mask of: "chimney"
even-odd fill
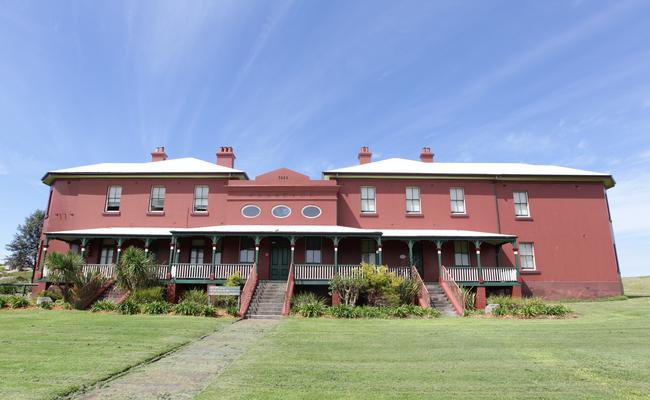
[[[230,168],[234,168],[235,155],[232,147],[226,146],[221,146],[216,154],[217,158],[217,165],[218,165]]]
[[[429,147],[423,147],[422,151],[420,154],[420,158],[421,162],[432,163],[434,159],[434,155],[431,151]]]
[[[153,152],[151,154],[151,161],[154,162],[159,161],[163,161],[167,159],[167,153],[166,155],[164,146],[157,146]]]
[[[367,146],[362,146],[358,154],[359,165],[360,164],[365,164],[370,163],[372,158],[372,154]]]

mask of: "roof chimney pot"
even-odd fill
[[[164,146],[157,146],[151,154],[151,161],[154,162],[159,161],[163,161],[167,159],[167,153],[166,155]]]
[[[229,146],[221,146],[216,154],[217,158],[216,164],[222,166],[229,168],[234,168],[234,162],[236,157],[234,153],[233,148]]]
[[[420,158],[421,162],[432,163],[434,160],[434,155],[431,151],[429,147],[423,147],[422,151],[420,154]]]
[[[366,164],[371,162],[372,160],[372,154],[369,150],[369,147],[365,146],[362,146],[358,154],[359,165],[360,164]]]

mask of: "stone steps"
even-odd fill
[[[284,305],[284,300],[286,288],[286,282],[261,281],[258,285],[254,292],[252,300],[246,315],[246,318],[253,319],[277,319],[282,318],[282,313]]]
[[[441,312],[441,314],[446,316],[453,317],[457,317],[458,315],[455,310],[455,309],[440,286],[437,284],[427,284],[426,286],[430,296],[430,302],[431,306]]]

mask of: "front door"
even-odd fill
[[[423,277],[423,259],[422,246],[422,242],[419,241],[414,243],[413,250],[413,263],[416,267],[417,270],[421,277]]]
[[[271,245],[270,280],[287,280],[290,261],[290,250],[288,241],[285,239],[273,239]]]

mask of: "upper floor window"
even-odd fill
[[[249,237],[242,237],[240,240],[240,252],[239,263],[253,263],[255,255],[255,244],[253,239]]]
[[[122,187],[117,185],[112,185],[108,187],[106,199],[106,203],[105,210],[107,212],[116,212],[120,210],[121,195]]]
[[[369,239],[363,239],[361,243],[362,263],[372,264],[372,265],[376,264],[377,258],[376,259],[377,253],[377,244],[375,240]]]
[[[531,241],[527,243],[519,243],[519,251],[521,267],[522,270],[535,270],[536,268],[534,252],[534,245]]]
[[[464,188],[450,188],[450,192],[451,214],[465,214],[466,212],[464,192]]]
[[[302,215],[307,218],[316,218],[320,216],[321,214],[321,210],[318,206],[312,205],[306,205],[302,210]]]
[[[523,191],[513,192],[515,209],[515,213],[516,217],[526,217],[530,216],[528,197],[527,192]]]
[[[420,191],[420,187],[406,187],[406,213],[413,214],[417,214],[421,213]]]
[[[468,247],[468,241],[454,241],[455,263],[456,266],[470,266],[469,254]]]
[[[255,205],[252,205],[248,204],[250,205],[245,205],[241,210],[241,214],[246,218],[254,218],[260,215],[261,211],[260,207],[259,207]]]
[[[361,213],[376,213],[376,188],[368,186],[361,186]]]
[[[271,211],[272,215],[277,218],[284,218],[288,217],[291,213],[291,209],[288,206],[284,205],[278,205],[274,207],[273,207]]]
[[[203,264],[204,260],[204,240],[196,239],[191,242],[190,258],[189,262],[192,264]]]
[[[208,186],[203,185],[195,187],[194,192],[193,211],[199,213],[208,211],[208,198],[209,190]]]
[[[165,186],[153,186],[151,191],[150,202],[149,210],[155,212],[164,211],[165,191]]]
[[[305,263],[312,263],[316,264],[321,263],[321,239],[317,237],[308,237],[306,240]]]

